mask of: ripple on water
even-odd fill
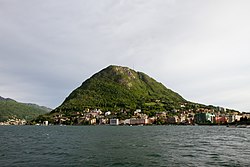
[[[160,154],[154,153],[150,153],[152,154],[147,154],[146,156],[159,158],[163,156]]]
[[[242,129],[235,129],[233,130],[221,127],[197,127],[151,126],[140,128],[99,126],[75,127],[68,126],[66,127],[42,127],[27,126],[23,127],[0,127],[0,166],[95,166],[175,166],[248,166],[250,162],[249,156],[250,152],[250,132]]]

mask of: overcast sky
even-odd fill
[[[149,75],[169,88],[177,92],[188,100],[205,104],[210,104],[250,112],[250,1],[246,0],[135,0],[15,0],[0,0],[0,96],[9,97],[22,102],[30,102],[54,108],[60,105],[68,95],[84,81],[95,73],[112,64],[126,66],[133,68],[137,71],[141,71]]]

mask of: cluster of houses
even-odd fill
[[[243,119],[250,119],[250,113],[242,113],[235,111],[227,112],[227,109],[223,108],[220,107],[218,111],[211,110],[205,109],[206,110],[199,109],[202,111],[197,112],[194,116],[194,122],[198,124],[229,124],[240,121]]]
[[[223,125],[233,123],[242,119],[242,118],[250,120],[250,113],[241,113],[237,111],[227,111],[227,109],[219,108],[218,110],[202,108],[199,108],[195,110],[185,110],[181,111],[179,110],[156,112],[153,116],[149,116],[143,112],[139,109],[133,112],[127,113],[127,111],[115,112],[108,111],[103,113],[100,109],[90,110],[88,109],[81,112],[75,112],[68,115],[60,113],[54,113],[50,120],[44,120],[38,123],[40,125],[58,124],[59,125],[107,125],[105,124],[114,125],[147,125],[154,124],[161,125],[165,124],[188,125],[193,125],[198,124],[202,125],[209,124]],[[0,125],[25,125],[27,122],[23,119],[12,118],[5,122],[0,122]],[[122,114],[124,117],[117,116]]]
[[[240,121],[242,117],[243,118],[250,118],[249,114],[235,115],[226,115],[228,114],[217,115],[213,113],[199,113],[195,115],[194,119],[196,123],[203,124],[209,124],[207,123],[216,124],[228,124],[232,123],[236,121]]]
[[[65,124],[84,125],[103,125],[107,124],[114,125],[140,125],[144,124],[144,125],[148,124],[152,124],[155,120],[155,118],[150,118],[145,114],[142,113],[141,110],[137,110],[132,113],[134,114],[131,118],[122,120],[115,117],[117,116],[113,113],[109,111],[107,112],[103,112],[99,109],[94,109],[96,110],[89,110],[82,112],[77,112],[70,116],[72,117],[63,116],[63,114],[55,114],[53,118],[55,124]]]
[[[8,119],[8,120],[4,122],[0,122],[0,125],[26,125],[27,121],[25,119],[11,118],[12,119]]]
[[[160,112],[156,112],[155,115],[150,117],[144,113],[139,109],[133,112],[133,113],[129,118],[125,119],[118,118],[116,114],[118,113],[109,112],[103,112],[99,109],[92,110],[88,110],[83,112],[77,112],[70,116],[72,117],[66,117],[61,114],[55,114],[53,118],[55,124],[88,125],[103,125],[107,124],[114,125],[138,125],[161,124],[180,124],[184,125],[205,124],[225,124],[232,123],[236,121],[240,121],[241,118],[250,118],[250,113],[230,112],[226,112],[226,109],[221,108],[218,112],[211,109],[201,108],[195,111],[192,110],[188,111],[172,111],[170,112],[166,111]],[[120,111],[123,112],[125,111]]]

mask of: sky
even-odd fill
[[[181,95],[187,100],[204,104],[209,104],[249,112],[250,106],[250,1],[246,0],[135,0],[14,0],[0,0],[0,96],[12,98],[21,102],[29,102],[53,108],[59,106],[70,93],[95,73],[110,65],[126,66],[145,73]]]

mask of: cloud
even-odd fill
[[[250,109],[248,102],[250,96],[246,93],[250,90],[248,84],[250,80],[247,73],[250,69],[249,51],[250,29],[248,1],[213,1],[151,0],[136,0],[132,1],[120,0],[95,1],[87,0],[83,1],[77,0],[72,2],[64,0],[46,1],[33,1],[29,0],[23,1],[0,1],[0,59],[0,73],[1,77],[0,84],[0,94],[4,96],[27,102],[33,102],[52,107],[58,106],[71,91],[77,87],[86,79],[96,72],[111,64],[124,65],[146,73],[153,77],[190,100],[208,104],[214,104],[246,111]]]

